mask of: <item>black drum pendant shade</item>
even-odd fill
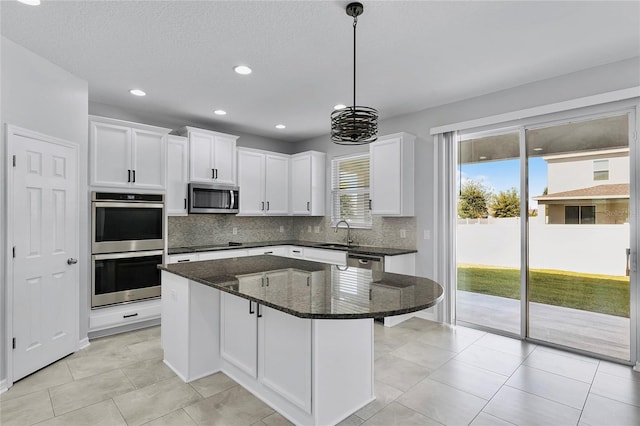
[[[354,18],[353,26],[354,36],[353,99],[353,105],[333,112],[331,115],[331,138],[334,143],[345,145],[358,145],[370,143],[377,139],[377,127],[378,113],[376,109],[369,107],[356,105],[356,35],[357,17],[363,13],[363,4],[355,2],[346,6],[346,13]]]

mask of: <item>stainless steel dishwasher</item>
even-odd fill
[[[364,269],[368,269],[377,272],[384,272],[384,257],[378,256],[349,253],[347,259],[347,266],[352,267],[356,267]]]

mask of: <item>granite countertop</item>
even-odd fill
[[[413,312],[434,306],[443,299],[443,287],[427,278],[373,271],[354,267],[344,267],[296,259],[265,255],[229,259],[158,265],[159,269],[166,271],[301,318],[322,319],[352,319],[385,317]]]
[[[390,256],[416,253],[417,249],[404,249],[354,245],[346,246],[336,242],[336,246],[326,246],[332,243],[295,240],[279,240],[281,241],[253,242],[248,242],[231,245],[229,244],[198,246],[168,248],[169,255],[222,250],[251,248],[286,245],[290,245],[342,251],[348,251],[349,253],[380,256]]]

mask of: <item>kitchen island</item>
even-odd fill
[[[254,256],[240,258],[158,266],[162,271],[162,343],[166,363],[185,383],[221,370],[297,425],[329,425],[337,423],[374,399],[373,384],[373,319],[408,313],[428,308],[438,303],[443,297],[443,288],[429,279],[326,264],[274,256]]]

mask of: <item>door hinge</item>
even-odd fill
[[[14,338],[16,337],[12,338],[12,349],[15,349],[16,347],[16,338]]]
[[[15,258],[16,256],[16,248],[14,245],[12,248],[12,257]]]

